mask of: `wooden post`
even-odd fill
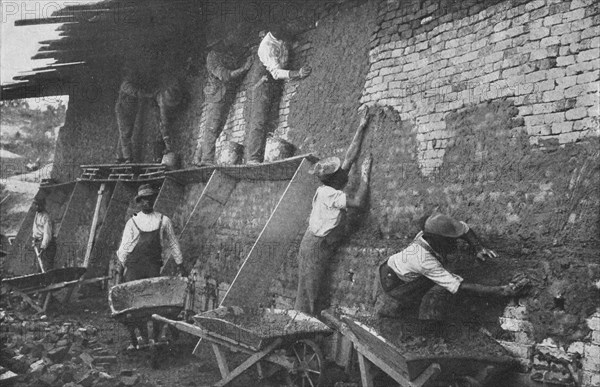
[[[84,267],[88,267],[90,257],[94,242],[101,204],[103,196],[106,190],[106,183],[102,183],[99,189],[91,227],[84,260]]]

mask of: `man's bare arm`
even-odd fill
[[[370,154],[365,160],[362,165],[361,172],[361,181],[358,189],[355,194],[351,197],[347,198],[347,207],[358,208],[364,208],[367,200],[370,177],[370,174],[372,162],[372,157]]]
[[[468,232],[461,237],[463,239],[467,241],[477,252],[477,257],[480,261],[484,261],[489,258],[492,259],[497,258],[497,254],[493,251],[484,247],[479,238],[471,228],[470,228]]]
[[[359,126],[347,151],[341,169],[349,171],[358,158],[361,149],[365,131],[369,121],[370,117],[367,108],[363,112]]]

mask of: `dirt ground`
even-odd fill
[[[19,307],[9,307],[3,299],[1,309],[2,320],[1,341],[2,346],[0,365],[18,375],[8,383],[2,382],[3,386],[12,385],[16,387],[33,386],[66,386],[73,387],[112,386],[190,386],[209,385],[221,379],[211,347],[207,344],[201,344],[199,356],[191,355],[197,341],[196,337],[183,333],[175,340],[171,336],[169,343],[156,349],[147,348],[134,351],[125,350],[129,343],[127,329],[111,317],[105,294],[99,293],[84,299],[75,299],[65,306],[55,301],[44,317],[34,315],[31,307],[18,311]],[[234,380],[233,386],[270,386],[279,385],[275,380],[259,381],[253,369]],[[231,369],[245,359],[234,354],[229,358]],[[67,355],[58,356],[57,348],[67,347]],[[41,369],[33,370],[40,361],[45,364]]]

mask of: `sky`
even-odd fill
[[[44,40],[58,39],[59,32],[55,30],[61,24],[53,24],[16,27],[13,23],[17,20],[43,18],[51,17],[52,13],[68,5],[73,5],[98,2],[98,0],[59,0],[55,1],[43,0],[0,0],[0,19],[1,23],[0,36],[0,82],[4,84],[13,82],[13,77],[36,67],[41,67],[53,63],[53,59],[39,60],[31,60],[32,56],[36,54],[41,45],[37,42]],[[51,104],[58,103],[58,97],[46,97],[41,101],[29,101],[31,106]]]

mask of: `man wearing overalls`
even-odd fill
[[[174,259],[180,274],[184,275],[183,260],[178,240],[175,235],[171,220],[153,209],[158,192],[151,186],[147,184],[140,186],[135,200],[142,210],[136,214],[126,223],[121,242],[117,255],[120,266],[120,278],[125,282],[160,276],[160,271],[163,264],[170,256]],[[147,321],[140,321],[128,327],[131,341],[130,349],[136,348],[139,344],[135,331],[135,327],[139,329],[142,339],[147,340],[148,336]],[[160,331],[158,323],[153,321],[154,340],[158,339]]]

